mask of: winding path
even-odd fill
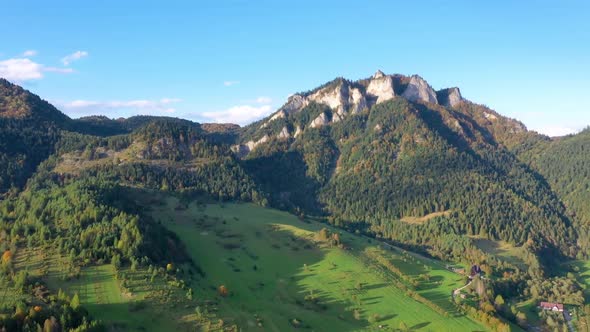
[[[454,290],[453,293],[453,297],[454,297],[459,294],[461,290],[471,285],[472,281],[471,279],[468,283],[461,287]]]

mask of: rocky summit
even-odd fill
[[[459,88],[449,88],[436,91],[419,75],[406,76],[398,74],[388,75],[379,70],[369,78],[356,81],[351,81],[341,78],[333,80],[309,92],[295,94],[289,97],[285,104],[261,124],[259,128],[264,128],[274,121],[297,113],[306,107],[313,103],[326,106],[331,110],[331,114],[321,113],[312,119],[302,127],[294,128],[295,132],[290,132],[288,127],[283,127],[277,135],[281,138],[295,136],[307,127],[315,128],[341,121],[350,114],[355,114],[389,100],[396,98],[402,98],[412,102],[440,105],[449,108],[458,107],[463,100]],[[256,147],[269,140],[266,136],[257,140],[253,140],[233,146],[232,149],[241,156],[245,156]]]

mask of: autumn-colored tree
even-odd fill
[[[12,260],[12,252],[9,250],[8,250],[4,252],[2,256],[2,262],[3,264],[7,264],[11,262]]]
[[[320,241],[325,241],[329,239],[329,230],[326,228],[322,228],[317,234],[317,239]]]
[[[359,309],[354,309],[353,312],[353,316],[355,320],[359,320],[361,319],[361,315]]]
[[[498,308],[502,307],[505,303],[505,302],[502,296],[500,294],[498,295],[497,295],[494,302],[497,308]]]
[[[56,318],[52,316],[44,321],[43,330],[43,332],[56,332],[60,330],[60,327],[58,322]]]
[[[495,310],[494,306],[490,303],[486,301],[482,301],[481,303],[480,301],[480,308],[486,313],[490,313],[495,311]]]
[[[341,240],[340,235],[339,233],[333,233],[332,236],[332,240],[334,245],[339,245],[341,244]]]
[[[219,295],[223,297],[227,297],[229,293],[227,287],[225,285],[221,285],[220,287],[219,285],[218,291]]]
[[[174,265],[172,263],[168,263],[166,266],[166,270],[169,272],[172,272],[174,269]]]

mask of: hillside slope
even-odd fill
[[[569,215],[576,223],[576,228],[579,233],[578,242],[586,254],[590,249],[589,235],[590,231],[590,130],[587,129],[577,134],[558,138],[551,141],[541,140],[529,146],[521,148],[521,158],[526,161],[545,178],[553,189],[563,201]]]
[[[478,235],[494,240],[504,240],[516,246],[527,244],[530,251],[543,254],[546,263],[563,255],[574,256],[576,233],[559,199],[544,180],[516,157],[511,148],[530,137],[540,136],[527,130],[521,123],[503,117],[491,110],[463,99],[458,89],[435,91],[419,76],[405,77],[398,75],[387,76],[379,72],[371,78],[355,82],[338,79],[308,93],[294,95],[276,114],[242,129],[241,144],[233,146],[234,151],[243,157],[248,168],[255,178],[271,195],[273,204],[310,214],[329,215],[334,223],[353,228],[361,227],[386,238],[420,247],[433,247],[439,254],[451,250],[452,244],[444,244],[435,240],[444,235]],[[418,217],[445,211],[452,211],[421,225],[408,225],[398,221],[403,218]]]

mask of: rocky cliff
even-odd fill
[[[323,113],[316,115],[307,123],[296,127],[295,133],[290,133],[286,126],[276,133],[260,135],[257,140],[250,140],[239,145],[233,146],[233,150],[243,156],[260,144],[266,142],[272,137],[276,137],[280,139],[296,138],[307,128],[315,128],[342,121],[349,115],[361,112],[383,102],[396,98],[404,98],[412,102],[420,103],[439,104],[448,108],[456,108],[463,100],[459,88],[451,88],[435,91],[422,77],[415,75],[409,77],[402,75],[387,75],[378,70],[371,78],[355,81],[351,81],[340,78],[336,79],[308,92],[295,94],[289,97],[286,103],[273,114],[259,125],[260,130],[266,128],[274,121],[287,118],[300,112],[312,103],[328,106],[331,111],[329,114]]]

